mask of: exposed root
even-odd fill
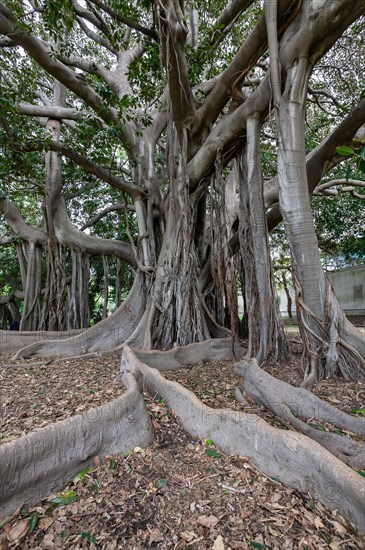
[[[205,362],[213,360],[229,360],[243,357],[245,353],[245,349],[241,347],[238,343],[235,343],[234,350],[232,350],[232,342],[231,338],[224,338],[222,339],[214,339],[191,344],[183,347],[177,347],[165,352],[154,350],[149,351],[139,350],[133,350],[139,360],[160,371],[174,371],[179,369],[186,365],[198,362]]]
[[[337,509],[360,530],[365,531],[365,523],[363,511],[363,504],[365,497],[365,480],[319,444],[304,435],[275,428],[269,425],[258,416],[225,409],[213,409],[204,405],[193,393],[175,382],[168,381],[156,370],[141,362],[129,347],[125,346],[122,358],[122,371],[133,373],[140,386],[144,385],[151,394],[159,394],[174,411],[184,427],[191,435],[211,438],[224,452],[238,454],[249,457],[258,468],[271,477],[279,478],[283,483],[302,491],[308,491],[331,509]]]
[[[320,431],[307,424],[298,418],[295,417],[289,407],[285,404],[281,406],[281,411],[280,418],[287,421],[291,427],[293,427],[298,431],[306,435],[319,443],[343,462],[355,469],[365,469],[365,444],[354,441],[347,437],[333,433]]]
[[[250,397],[270,410],[281,419],[288,423],[296,429],[322,445],[341,460],[352,467],[357,468],[365,468],[365,445],[354,441],[347,437],[331,433],[318,431],[299,419],[301,418],[310,419],[315,418],[346,429],[360,436],[365,436],[365,419],[356,418],[341,411],[330,404],[323,401],[304,388],[296,388],[275,378],[260,368],[256,360],[252,359],[249,363],[243,361],[235,365],[234,372],[244,377],[244,390]]]
[[[256,360],[252,359],[249,363],[242,361],[236,364],[234,369],[237,374],[243,376],[245,380],[244,385],[245,391],[256,400],[258,400],[266,406],[271,402],[272,406],[276,403],[284,403],[293,411],[297,417],[301,417],[307,419],[316,418],[334,425],[348,430],[360,436],[365,437],[365,419],[354,417],[340,410],[329,403],[325,402],[304,388],[296,388],[285,382],[279,380],[260,368],[259,368]]]
[[[33,343],[48,340],[63,340],[74,337],[85,331],[85,329],[74,329],[76,330],[54,332],[56,331],[20,331],[0,330],[0,354],[7,354],[15,353]]]
[[[107,404],[48,426],[0,446],[0,516],[6,516],[25,503],[32,505],[56,490],[62,489],[72,478],[89,464],[93,457],[125,452],[137,446],[145,447],[151,442],[153,435],[152,425],[141,394],[132,375],[125,375],[124,381],[128,389],[126,393]]]
[[[325,316],[323,320],[317,317],[305,303],[303,299],[301,285],[293,272],[293,280],[296,287],[298,323],[304,347],[303,358],[306,364],[303,386],[307,386],[317,380],[332,377],[340,373],[346,380],[365,380],[365,347],[363,335],[347,320],[337,301],[330,281],[326,277],[325,284],[326,295],[325,304]]]
[[[22,349],[16,353],[13,359],[15,360],[21,357],[28,357],[33,356],[44,357],[75,356],[89,354],[95,352],[109,351],[121,345],[133,332],[141,318],[145,309],[145,295],[142,275],[138,274],[127,299],[113,314],[96,325],[71,338],[61,341],[44,341],[36,342]]]

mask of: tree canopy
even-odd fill
[[[362,128],[365,121],[365,101],[361,67],[364,38],[364,3],[289,0],[189,2],[166,0],[159,2],[17,0],[0,3],[1,122],[0,126],[2,186],[0,204],[3,220],[1,244],[5,259],[1,276],[2,304],[20,318],[21,329],[63,330],[89,326],[91,318],[106,317],[111,285],[117,312],[112,317],[113,337],[102,335],[55,351],[68,354],[115,347],[127,341],[138,347],[163,349],[216,337],[239,334],[241,323],[237,315],[237,282],[239,278],[244,294],[250,352],[261,364],[269,357],[286,357],[286,342],[276,305],[268,235],[283,219],[296,289],[300,324],[306,346],[307,380],[336,372],[355,377],[363,374],[361,337],[344,317],[325,279],[318,249],[350,261],[365,257],[360,221],[363,213],[365,150]],[[134,281],[126,311],[120,305]],[[329,343],[334,329],[340,334],[333,348]],[[51,350],[39,345],[28,352],[45,353]],[[349,347],[341,348],[343,338]]]

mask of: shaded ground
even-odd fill
[[[311,549],[323,548],[340,549],[365,548],[365,538],[356,534],[337,512],[331,513],[307,494],[301,494],[262,474],[244,458],[224,455],[214,446],[214,442],[193,439],[183,431],[171,412],[157,396],[145,396],[155,429],[155,439],[149,450],[135,449],[127,456],[108,457],[103,464],[97,458],[89,471],[84,471],[65,493],[51,496],[31,510],[22,509],[0,531],[0,548],[46,549],[51,548],[98,548],[110,550],[121,548],[128,550],[148,548],[167,549],[219,550],[260,548],[277,549]],[[119,377],[119,358],[77,361],[68,360],[59,365],[0,370],[1,405],[2,417],[0,431],[9,438],[106,402],[120,395],[123,390]],[[179,381],[192,390],[208,405],[255,412],[279,427],[280,423],[271,415],[253,403],[247,408],[234,400],[234,389],[242,380],[232,375],[231,362],[218,361],[203,365],[198,364],[183,371],[167,374],[167,378]],[[347,412],[365,406],[365,384],[339,381],[320,383],[313,388],[314,392]],[[301,376],[298,354],[282,369],[271,367],[271,373],[295,385],[300,384]]]
[[[103,404],[120,395],[125,391],[119,375],[120,358],[114,358],[79,360],[65,360],[61,363],[25,368],[0,368],[0,444],[58,420],[62,420],[68,417]],[[3,362],[9,363],[10,358],[3,358]],[[17,363],[25,364],[23,359]],[[27,363],[39,362],[39,359]]]

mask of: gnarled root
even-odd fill
[[[127,374],[123,379],[128,391],[109,403],[62,421],[55,423],[0,446],[0,516],[6,516],[25,503],[32,505],[56,490],[62,489],[74,476],[91,463],[92,457],[125,452],[137,446],[145,447],[150,444],[153,437],[153,428],[141,394],[133,376]]]
[[[365,468],[365,445],[354,441],[347,437],[331,433],[319,431],[303,422],[300,418],[310,419],[315,418],[348,430],[360,436],[365,436],[365,420],[348,415],[330,404],[323,401],[304,388],[296,388],[275,378],[260,368],[256,360],[252,359],[249,363],[243,361],[235,365],[234,369],[235,373],[244,377],[244,390],[253,400],[263,405],[286,423],[288,423],[293,427],[319,443],[344,462],[354,468]]]
[[[236,341],[232,350],[232,338],[226,338],[218,339],[218,338],[195,343],[182,347],[176,347],[168,351],[163,352],[155,350],[148,351],[142,350],[133,350],[140,361],[162,372],[179,370],[185,365],[200,362],[205,362],[213,360],[230,360],[236,358],[243,358],[245,351]]]
[[[363,508],[365,496],[365,480],[319,444],[302,434],[278,429],[271,426],[258,416],[225,409],[213,409],[204,405],[193,393],[175,382],[168,381],[155,369],[149,367],[140,361],[137,356],[129,347],[124,346],[121,368],[124,372],[131,372],[142,385],[152,394],[158,393],[175,413],[184,427],[191,435],[211,438],[225,452],[248,456],[256,466],[271,477],[278,477],[285,484],[302,491],[308,491],[331,509],[337,509],[360,530],[365,531]]]
[[[101,351],[108,350],[115,348],[124,342],[134,331],[143,315],[145,308],[145,295],[142,275],[138,274],[128,297],[113,314],[96,325],[84,331],[80,334],[62,341],[40,341],[23,348],[16,353],[13,359],[32,356],[43,357],[74,356]]]

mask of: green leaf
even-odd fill
[[[112,459],[111,459],[109,463],[109,469],[114,470],[117,466],[118,462],[116,460]]]
[[[205,439],[205,444],[206,446],[210,446],[214,445],[214,443],[212,439]]]
[[[265,549],[266,547],[265,545],[258,542],[252,541],[253,542],[249,542],[249,546],[254,547],[252,548]]]
[[[91,543],[96,543],[96,539],[90,534],[92,533],[86,532],[83,532],[79,533],[82,539],[84,539]]]
[[[65,490],[59,494],[59,496],[51,500],[50,502],[58,506],[65,505],[74,502],[77,498],[77,492],[74,490]]]
[[[170,483],[169,482],[167,479],[162,478],[160,479],[155,480],[154,484],[156,488],[161,488],[166,486]]]
[[[23,518],[27,517],[30,513],[28,507],[24,506],[23,506],[20,511],[20,516]]]
[[[205,454],[209,457],[220,458],[223,456],[218,452],[213,449],[207,448],[205,450]]]
[[[308,509],[313,510],[315,509],[315,500],[311,499],[308,503],[307,507]]]
[[[92,471],[92,468],[90,467],[88,467],[84,469],[77,474],[73,481],[75,484],[86,476],[86,474]]]
[[[63,538],[67,538],[68,537],[68,533],[67,530],[62,530],[59,534],[59,535],[63,540]]]
[[[355,409],[351,410],[351,413],[355,413],[365,415],[365,408],[361,408],[359,409]]]
[[[346,182],[348,183],[350,176],[351,178],[352,169],[350,165],[349,164],[346,168],[345,175]]]
[[[340,146],[336,148],[336,153],[342,156],[351,156],[355,154],[355,152],[351,147],[345,146]]]
[[[358,471],[358,472],[361,476],[365,478],[365,471]]]
[[[317,424],[312,422],[308,422],[308,425],[311,427],[316,429],[320,431],[327,431],[325,427],[325,426]]]
[[[38,512],[34,512],[31,517],[29,521],[29,531],[27,532],[31,533],[34,531],[38,523],[39,519],[39,514]]]
[[[320,531],[320,533],[319,534],[322,539],[329,545],[331,543],[331,539],[325,531]]]

